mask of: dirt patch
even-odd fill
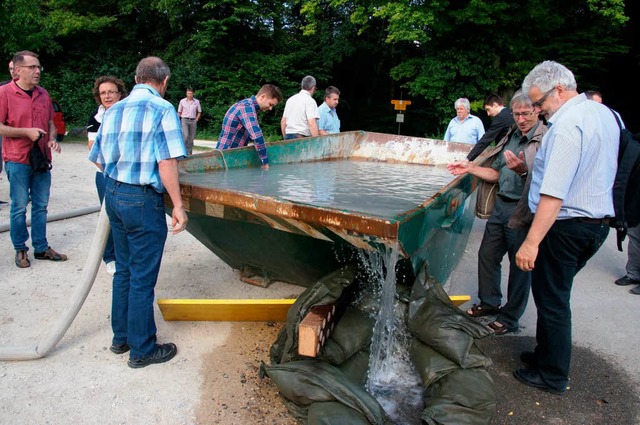
[[[288,412],[281,400],[277,387],[270,382],[269,378],[260,379],[259,370],[261,362],[269,363],[269,350],[283,324],[246,322],[233,324],[230,336],[225,343],[213,352],[204,356],[202,371],[203,380],[201,401],[196,410],[196,422],[201,425],[216,424],[272,424],[293,425],[298,423]]]

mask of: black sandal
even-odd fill
[[[512,332],[514,332],[514,329],[508,327],[500,322],[495,321],[488,324],[488,327],[493,331],[494,335],[503,335]]]
[[[466,311],[467,314],[472,317],[481,317],[494,314],[498,314],[500,311],[499,307],[488,307],[476,304],[474,304],[471,308]]]

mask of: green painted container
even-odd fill
[[[304,286],[309,286],[345,263],[361,262],[358,250],[382,252],[396,245],[399,253],[398,272],[410,282],[425,262],[432,277],[443,284],[455,267],[466,245],[473,220],[474,200],[471,196],[476,187],[476,179],[469,176],[456,178],[418,206],[389,218],[293,202],[281,198],[187,183],[189,175],[195,173],[217,173],[240,167],[259,167],[260,163],[254,146],[222,151],[212,151],[191,156],[179,162],[182,198],[189,217],[187,230],[227,264],[240,271],[242,280],[265,287],[274,279]],[[270,166],[311,161],[353,160],[417,164],[425,166],[443,166],[455,160],[465,158],[472,146],[429,139],[359,131],[271,143],[267,147]],[[171,209],[170,198],[165,196],[167,211]]]

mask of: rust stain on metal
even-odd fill
[[[248,211],[257,212],[272,216],[295,219],[301,221],[320,225],[337,227],[363,234],[368,234],[391,239],[396,239],[398,235],[398,223],[378,218],[367,217],[362,215],[334,210],[329,210],[316,207],[297,204],[276,200],[272,198],[251,194],[191,186],[189,191],[193,199],[197,199],[208,203],[236,207]]]

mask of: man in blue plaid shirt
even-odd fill
[[[249,141],[253,141],[255,147],[258,153],[263,169],[269,169],[268,158],[264,138],[257,117],[257,110],[265,111],[269,111],[280,102],[282,101],[282,94],[278,87],[270,84],[266,84],[260,89],[256,95],[242,100],[232,105],[226,113],[222,124],[222,128],[216,149],[225,149],[245,146]]]
[[[157,344],[153,307],[154,292],[168,230],[162,193],[168,192],[173,205],[172,220],[172,234],[185,230],[187,218],[180,195],[177,158],[186,155],[180,122],[175,108],[164,97],[170,73],[169,68],[159,57],[147,57],[138,64],[135,77],[136,85],[129,96],[108,109],[88,158],[104,171],[106,179],[105,206],[111,225],[116,258],[116,270],[113,281],[112,316],[113,341],[110,350],[119,355],[131,350],[128,366],[139,369],[150,364],[166,362],[176,355],[177,349],[174,343]]]

